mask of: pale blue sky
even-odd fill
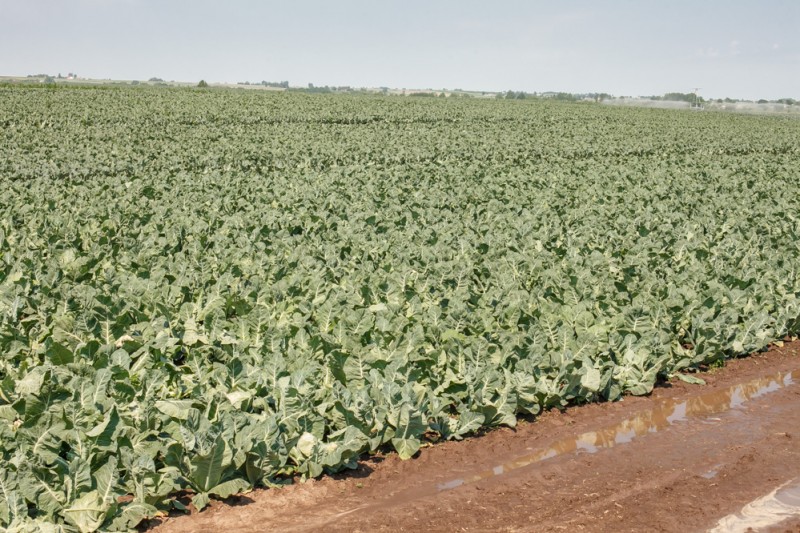
[[[619,95],[647,95],[702,87],[701,94],[710,97],[768,98],[800,97],[800,0],[591,1],[453,0],[366,1],[142,0],[0,0],[0,76],[76,71],[80,76],[119,79],[146,79],[154,76],[177,81],[289,81],[294,85],[313,84],[530,91],[607,92]]]

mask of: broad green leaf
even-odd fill
[[[64,509],[64,516],[67,521],[77,527],[81,533],[91,533],[98,530],[105,520],[107,512],[111,507],[111,503],[104,503],[97,491],[91,491],[83,495],[74,501],[70,507]]]
[[[133,529],[145,519],[155,516],[158,511],[156,507],[139,502],[132,502],[122,506],[120,513],[112,520],[111,527],[112,530],[126,530]]]
[[[673,374],[682,381],[690,384],[701,385],[705,385],[706,383],[704,379],[689,374],[677,373]]]
[[[238,494],[243,492],[250,488],[250,484],[246,480],[239,478],[226,481],[217,485],[208,491],[209,494],[212,494],[221,498],[227,498],[235,494]]]
[[[47,357],[52,364],[58,366],[74,362],[74,356],[72,351],[68,348],[54,341],[47,349]]]
[[[210,449],[204,453],[196,452],[188,458],[190,465],[189,480],[194,487],[201,492],[207,492],[212,488],[218,484],[223,473],[226,445],[221,437],[217,437],[214,441]]]
[[[592,367],[588,367],[584,373],[581,378],[581,385],[585,388],[593,392],[597,392],[600,389],[601,375],[600,371]]]
[[[155,407],[163,413],[173,418],[180,420],[186,420],[189,418],[190,410],[193,404],[193,400],[160,400],[155,402]]]
[[[203,492],[192,497],[192,503],[198,511],[203,510],[208,504],[210,501],[209,493]]]

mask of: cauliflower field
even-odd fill
[[[657,381],[678,374],[690,381],[692,369],[751,352],[800,329],[800,120],[787,117],[760,117],[535,101],[415,98],[179,89],[0,89],[0,485],[0,526],[12,531],[129,530],[145,518],[182,505],[173,494],[189,490],[195,506],[297,474],[310,477],[355,466],[359,455],[381,448],[411,458],[426,440],[459,439],[485,426],[514,425],[519,414],[649,392]]]

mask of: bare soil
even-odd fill
[[[793,341],[701,374],[707,385],[691,385],[675,380],[658,387],[648,397],[626,397],[622,402],[588,405],[548,412],[532,421],[521,420],[515,429],[502,428],[461,442],[446,442],[423,449],[414,459],[402,462],[394,453],[364,458],[358,470],[277,489],[258,490],[223,502],[215,501],[206,511],[151,521],[152,532],[164,533],[204,531],[247,532],[274,531],[615,531],[704,531],[714,527],[718,520],[789,481],[800,479],[800,341]],[[800,532],[800,518],[772,527],[770,531]]]

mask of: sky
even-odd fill
[[[700,86],[700,95],[711,98],[774,99],[788,97],[800,99],[800,0],[636,0],[478,0],[281,0],[0,0],[0,75],[77,73],[80,77],[145,80],[154,77],[179,81],[239,82],[289,81],[292,86],[322,85],[432,89],[599,92],[630,96],[685,92]]]

